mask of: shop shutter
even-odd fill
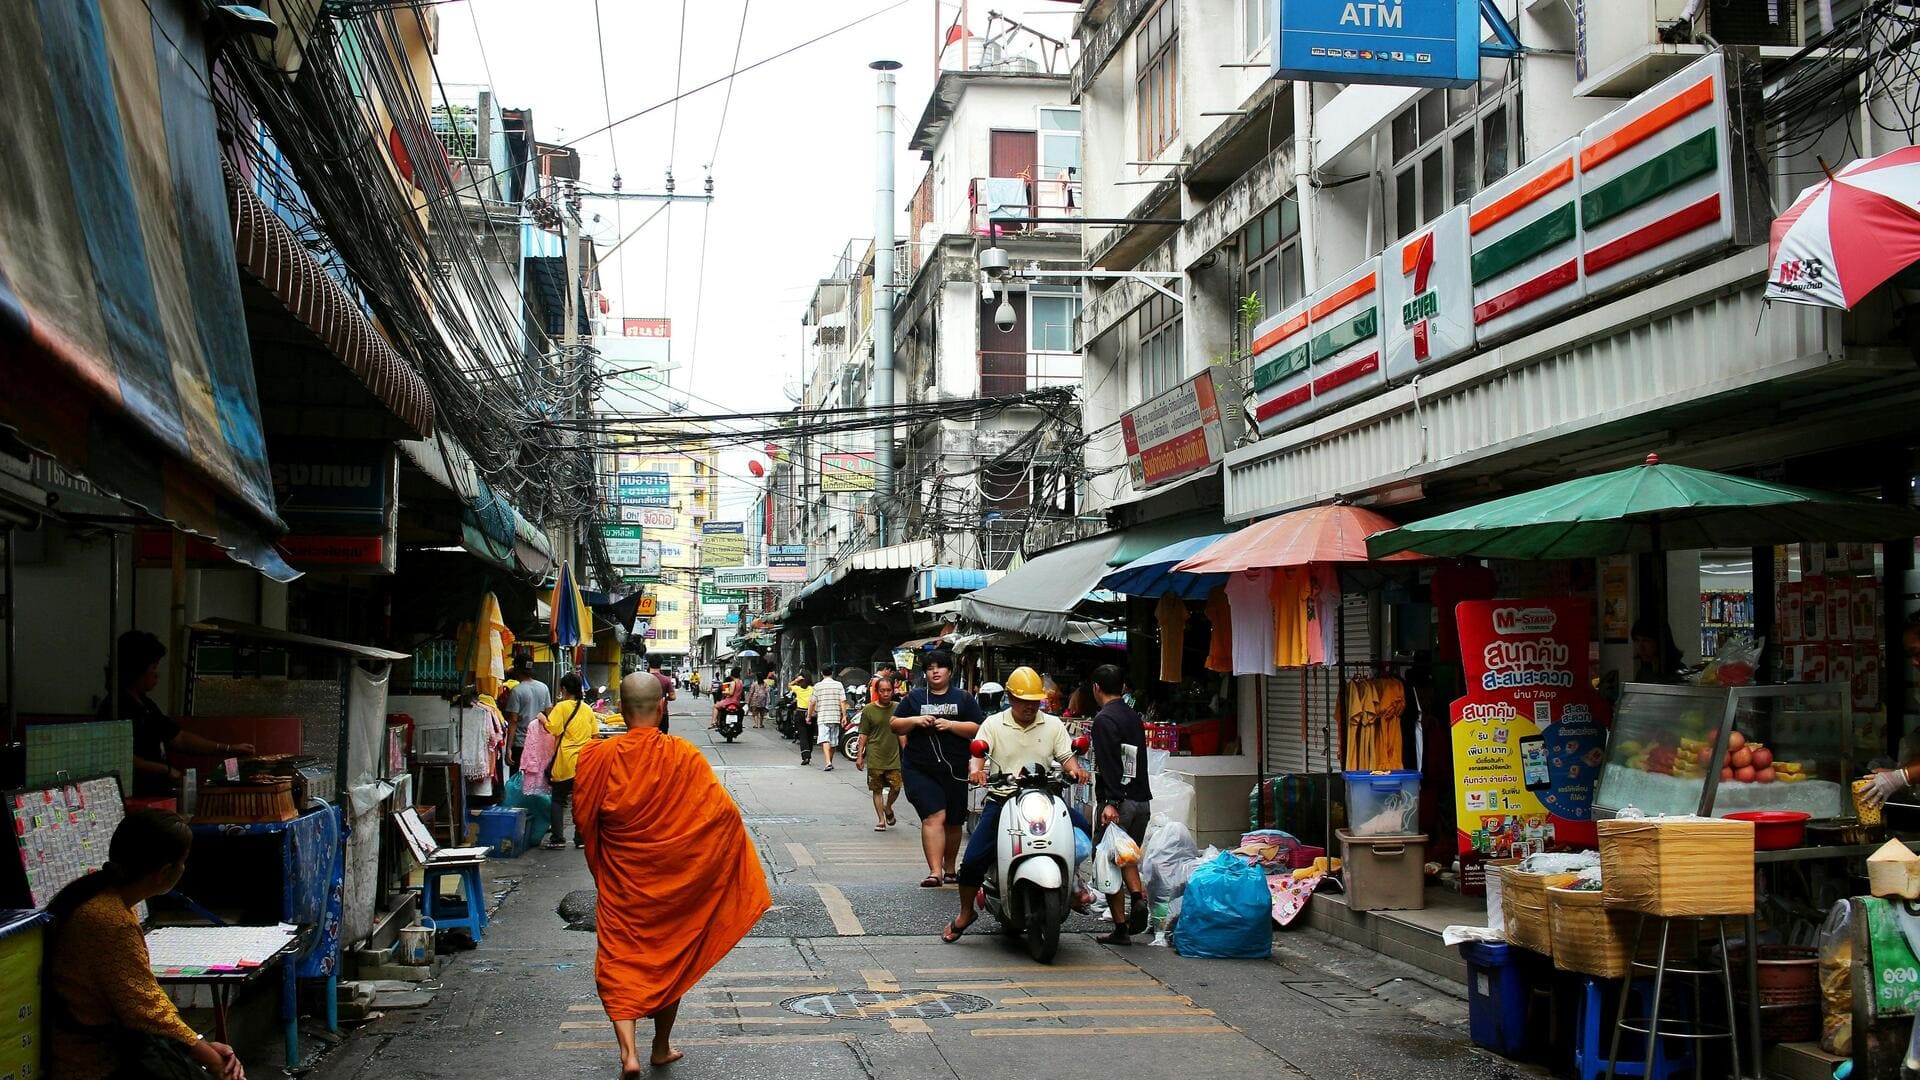
[[[1324,772],[1328,761],[1339,770],[1338,698],[1344,679],[1342,671],[1331,667],[1289,668],[1263,680],[1263,761],[1265,775]],[[1370,594],[1350,593],[1343,597],[1344,616],[1343,627],[1344,660],[1351,662],[1375,659],[1373,601]],[[1329,733],[1333,747],[1331,753],[1325,753]]]

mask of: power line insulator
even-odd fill
[[[714,192],[714,180],[711,174],[707,174],[704,183],[704,193],[709,196],[712,196]]]

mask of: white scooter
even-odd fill
[[[1016,775],[991,774],[988,783],[996,787],[1011,780],[1016,792],[1004,802],[998,821],[997,859],[981,894],[985,909],[996,918],[1003,933],[1024,936],[1028,953],[1035,962],[1050,964],[1058,949],[1060,931],[1076,895],[1074,829],[1065,796],[1070,785],[1062,769],[1028,765]],[[989,746],[983,739],[972,743],[973,756],[986,758]],[[1075,741],[1075,753],[1085,753],[1085,737]]]

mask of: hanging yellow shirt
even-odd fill
[[[597,735],[599,724],[598,718],[589,707],[577,700],[569,700],[550,710],[545,720],[546,730],[557,739],[558,745],[550,773],[551,780],[566,781],[574,779],[581,749]],[[562,706],[571,706],[570,711]]]

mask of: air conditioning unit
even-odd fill
[[[1575,21],[1575,95],[1621,99],[1637,95],[1721,45],[1757,49],[1762,60],[1790,58],[1822,24],[1821,0],[1586,0],[1575,9],[1583,13]],[[1836,11],[1852,0],[1833,0]]]

